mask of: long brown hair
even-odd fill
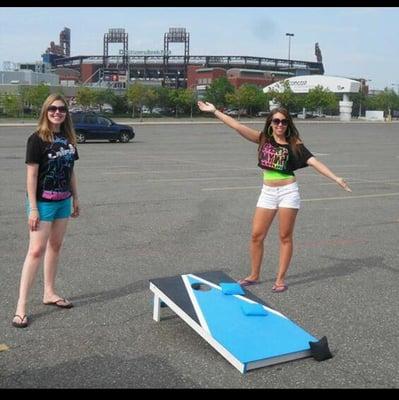
[[[300,149],[299,144],[302,143],[299,133],[287,109],[279,107],[272,110],[267,117],[264,129],[261,133],[260,138],[258,150],[259,151],[265,143],[269,143],[273,138],[272,133],[272,129],[271,125],[273,117],[276,113],[280,113],[284,115],[288,122],[287,128],[285,132],[285,138],[291,147],[293,151],[296,156],[300,154]]]
[[[67,110],[66,113],[65,118],[60,127],[61,132],[66,136],[69,142],[76,146],[77,142],[75,133],[70,115],[68,108],[68,103],[64,96],[60,94],[50,94],[44,102],[42,106],[41,111],[38,122],[37,128],[37,132],[40,138],[44,141],[48,142],[52,142],[54,139],[53,133],[51,127],[51,123],[48,118],[48,107],[55,101],[59,100],[63,102]]]

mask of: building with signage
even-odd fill
[[[319,86],[334,93],[342,94],[343,98],[339,103],[340,109],[340,120],[350,120],[351,118],[353,102],[349,101],[349,93],[359,93],[361,86],[361,82],[356,80],[340,77],[321,75],[306,75],[302,76],[297,76],[286,79],[282,81],[276,82],[267,86],[262,90],[266,93],[271,91],[282,92],[284,91],[284,82],[288,82],[289,86],[293,93],[304,94]],[[271,106],[273,109],[273,102]]]

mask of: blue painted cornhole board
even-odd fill
[[[311,356],[309,342],[318,340],[284,315],[272,308],[260,299],[244,288],[245,295],[226,295],[222,293],[219,282],[236,282],[221,270],[202,273],[188,274],[150,280],[150,289],[154,294],[154,300],[153,319],[159,322],[161,318],[161,307],[163,302],[190,326],[234,366],[242,373],[252,369]],[[241,309],[242,302],[257,303],[262,305],[267,312],[267,316],[246,316]],[[208,290],[197,290],[191,287],[201,285]]]

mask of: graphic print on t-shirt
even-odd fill
[[[70,177],[74,162],[76,150],[72,144],[68,144],[67,138],[63,137],[55,136],[54,141],[48,149],[47,151],[48,163],[48,167],[45,178],[43,182],[43,188],[42,195],[43,199],[56,201],[65,199],[71,197],[71,193],[69,189]]]
[[[279,146],[275,147],[269,143],[265,143],[261,149],[260,168],[270,168],[276,170],[282,171],[287,169],[287,165],[289,157],[289,153],[288,149]]]

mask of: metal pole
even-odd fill
[[[287,35],[289,39],[288,56],[288,61],[290,61],[290,53],[291,41],[291,37],[295,36],[294,35],[293,33],[286,33],[286,37]]]

